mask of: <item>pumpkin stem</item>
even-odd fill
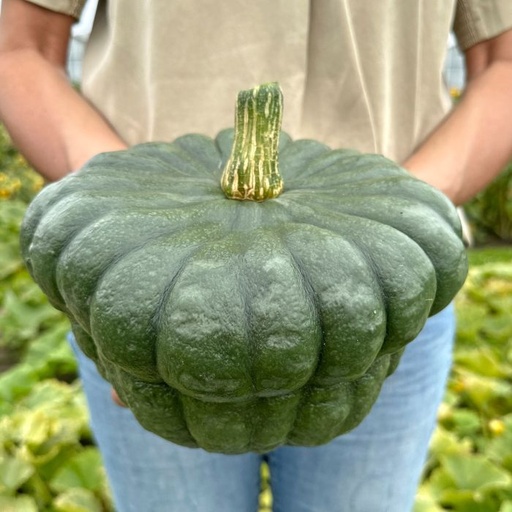
[[[277,83],[267,83],[246,91],[239,92],[235,112],[235,130],[233,146],[221,178],[221,188],[229,199],[260,201],[277,197],[283,189],[283,184],[278,167],[278,147],[283,105],[283,98],[281,90]]]

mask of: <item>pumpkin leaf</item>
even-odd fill
[[[67,334],[70,330],[69,321],[65,320],[57,323],[43,334],[39,336],[31,343],[26,352],[24,359],[24,363],[36,369],[40,377],[63,375],[75,377],[77,372],[77,365],[70,346],[66,339]]]
[[[0,490],[5,489],[11,491],[15,491],[32,476],[34,472],[34,468],[30,463],[15,457],[2,457],[0,460]]]
[[[442,504],[450,510],[455,510],[458,512],[492,512],[496,511],[496,503],[491,499],[477,492],[474,492],[470,490],[448,489],[443,495]]]
[[[429,486],[421,485],[417,492],[413,512],[443,512],[444,510],[438,503],[434,496],[430,492]]]
[[[454,358],[455,363],[462,366],[466,369],[484,377],[505,378],[511,375],[511,368],[504,364],[500,358],[498,353],[488,346],[481,346],[476,349],[474,348],[470,350],[464,349],[457,351]]]
[[[5,412],[10,411],[10,405],[21,398],[23,396],[29,393],[38,380],[36,372],[29,365],[21,364],[15,367],[14,367],[0,375],[0,417]]]
[[[91,447],[74,456],[59,468],[50,482],[50,487],[58,492],[64,492],[74,488],[83,488],[91,491],[100,490],[103,484],[103,474],[101,456],[97,449]]]
[[[5,292],[0,319],[0,329],[2,333],[2,338],[11,340],[11,344],[15,341],[19,343],[35,337],[43,326],[61,317],[61,313],[56,310],[47,303],[34,305],[28,304],[10,290]]]
[[[19,254],[19,249],[17,241],[13,240],[3,244],[2,249],[0,253],[0,279],[5,279],[14,274],[20,270],[24,267],[23,263]]]
[[[481,421],[479,416],[475,411],[468,409],[452,409],[450,413],[444,416],[440,421],[442,425],[457,432],[457,435],[462,437],[469,436],[473,436],[481,430]]]
[[[467,397],[476,408],[481,411],[489,411],[498,399],[505,402],[509,402],[512,396],[512,385],[503,379],[499,379],[488,377],[482,377],[462,368],[457,368],[455,372],[455,378],[452,384]]]
[[[432,497],[433,497],[439,502],[446,491],[455,487],[455,483],[453,479],[443,466],[439,466],[431,472],[429,480],[429,491]]]
[[[487,264],[494,265],[497,263],[506,263],[510,262],[510,254],[511,252],[510,247],[504,246],[502,247],[480,247],[472,248],[468,253],[468,258],[472,268],[480,267]]]
[[[446,472],[453,480],[456,489],[471,491],[484,491],[487,489],[505,487],[512,484],[512,476],[507,472],[497,466],[481,455],[470,455],[453,453],[443,455],[439,458]]]
[[[499,511],[500,512],[512,512],[512,501],[506,501],[501,504]]]
[[[43,411],[34,411],[33,413],[27,414],[22,414],[18,415],[19,420],[16,426],[17,437],[20,441],[22,443],[29,446],[39,446],[46,440],[52,428],[48,416],[43,413]]]
[[[440,426],[435,430],[430,443],[430,451],[436,455],[456,453],[461,454],[470,454],[472,449],[472,445],[469,439],[461,439],[454,433]]]
[[[86,489],[76,488],[72,488],[62,493],[54,500],[53,504],[57,512],[102,512],[102,507],[100,502],[92,492]]]
[[[498,431],[494,435],[494,437],[486,444],[486,452],[489,458],[502,463],[502,464],[509,460],[512,461],[512,414],[510,414],[500,420]]]
[[[3,512],[38,512],[37,504],[33,497],[27,495],[15,496],[4,496],[0,494],[0,509]]]

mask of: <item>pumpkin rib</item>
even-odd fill
[[[29,271],[31,271],[31,267],[29,255],[29,249],[38,226],[42,219],[54,205],[62,200],[61,189],[67,187],[69,182],[73,182],[73,175],[69,175],[68,184],[61,181],[55,183],[50,187],[44,187],[37,196],[38,200],[31,203],[30,208],[28,208],[23,219],[20,230],[20,246],[21,252]]]
[[[184,402],[184,396],[177,390],[171,386],[170,386],[176,393],[179,406],[179,410],[182,418],[185,424],[189,434],[196,443],[198,447],[202,445],[194,434],[193,423],[190,421],[185,409]]]
[[[261,398],[268,398],[272,396],[283,396],[297,389],[301,389],[312,377],[322,343],[318,314],[318,308],[314,301],[314,294],[305,280],[304,272],[298,265],[278,230],[267,230],[263,239],[268,249],[263,249],[260,245],[250,244],[244,258],[250,262],[259,261],[265,259],[275,270],[267,272],[254,270],[255,265],[245,264],[240,272],[241,282],[247,291],[248,305],[251,311],[250,316],[249,332],[253,347],[253,361],[258,367],[258,379],[254,379],[256,395]],[[264,353],[271,354],[275,360],[287,359],[286,371],[282,370],[281,380],[286,378],[287,384],[283,391],[274,382],[264,385],[269,390],[263,395],[261,391],[263,379],[271,379],[264,369],[270,366],[270,361],[261,368],[262,359],[260,353],[263,349]],[[278,321],[289,330],[288,339],[280,343],[281,349],[276,351],[276,338],[283,338],[282,327],[276,329]],[[273,305],[269,314],[266,310],[271,300]],[[306,361],[308,370],[305,374],[303,366]],[[254,277],[258,278],[258,287],[254,285]],[[257,295],[255,288],[265,290]],[[287,284],[282,283],[285,275]]]
[[[315,376],[321,363],[326,342],[325,337],[324,319],[322,318],[320,301],[318,295],[313,286],[310,277],[308,276],[304,266],[298,257],[282,237],[283,241],[283,245],[287,248],[298,272],[302,279],[304,289],[308,291],[312,301],[315,306],[315,310],[318,321],[319,330],[321,335],[320,346],[316,364],[313,373]],[[307,385],[304,390],[308,387]]]
[[[349,198],[345,201],[341,202],[333,197],[332,198],[324,197],[322,202],[313,200],[311,202],[315,204],[310,207],[321,210],[325,213],[332,213],[336,208],[336,215],[344,216],[366,220],[370,220],[383,226],[390,227],[399,231],[412,240],[414,239],[410,232],[405,231],[395,224],[386,223],[383,219],[377,217],[377,215],[383,217],[387,215],[384,208],[378,213],[368,211],[368,205],[372,199],[382,202],[382,196],[375,194],[376,195],[363,196],[366,202],[362,202],[358,200],[360,198]],[[415,207],[428,208],[430,213],[426,217],[432,219],[432,215],[439,220],[444,227],[458,235],[454,230],[452,225],[434,209],[424,203],[420,203],[405,196],[394,196],[390,199],[392,208],[397,210],[397,203],[401,200],[405,202],[401,207],[404,209],[409,206]],[[330,199],[329,208],[325,208],[326,199]],[[363,212],[354,211],[360,208]]]
[[[183,191],[187,191],[191,192],[191,201],[194,197],[194,189],[192,185],[200,187],[200,189],[209,191],[214,185],[213,181],[204,179],[200,180],[196,178],[186,180],[180,177],[172,177],[169,183],[160,183],[156,182],[147,187],[142,190],[133,187],[133,179],[115,184],[115,188],[109,189],[103,187],[96,189],[88,189],[98,198],[104,197],[107,201],[109,198],[126,197],[127,192],[133,190],[133,197],[134,205],[140,204],[141,208],[145,206],[150,207],[153,205],[149,202],[143,202],[153,195],[153,199],[162,202],[171,200],[174,196],[178,197],[183,195]],[[167,207],[172,209],[173,203],[168,202]],[[210,196],[207,200],[213,200]],[[175,205],[181,205],[177,201]]]
[[[185,177],[198,176],[211,177],[211,170],[204,167],[202,162],[197,162],[184,148],[178,144],[168,144],[156,142],[145,142],[131,147],[129,156],[120,151],[103,153],[95,157],[89,165],[89,176],[95,175],[96,170],[111,169],[103,175],[109,178],[129,179],[138,174],[156,170],[166,180],[166,175],[172,174]],[[197,167],[191,164],[198,163]],[[153,154],[158,158],[153,158]]]
[[[99,288],[104,277],[110,270],[118,264],[125,258],[136,252],[144,250],[152,243],[163,239],[168,237],[171,233],[166,233],[141,241],[138,245],[130,247],[125,253],[114,256],[106,265],[102,273],[100,273],[96,282],[96,288]],[[89,317],[92,315],[89,311]]]
[[[312,380],[314,384],[325,384],[342,380],[350,380],[363,373],[371,364],[371,357],[375,357],[384,340],[385,321],[381,313],[380,293],[375,290],[375,284],[366,273],[366,265],[357,258],[358,251],[346,239],[327,230],[313,225],[308,226],[296,224],[289,227],[286,232],[287,244],[301,264],[307,269],[308,279],[318,296],[318,306],[322,312],[322,330],[324,334],[324,340],[322,357]],[[356,319],[355,312],[364,306],[376,312],[371,318],[366,317],[364,322]],[[316,239],[316,247],[305,249],[309,240]],[[369,342],[363,346],[358,337]],[[317,264],[316,255],[321,255],[320,264]],[[340,360],[351,362],[345,366]],[[332,264],[339,261],[339,265]]]
[[[391,305],[395,297],[401,296],[402,302],[406,301],[400,289],[395,290],[387,278],[388,274],[384,265],[388,266],[388,261],[386,257],[380,257],[377,260],[377,255],[368,251],[370,244],[365,239],[364,243],[361,239],[351,238],[353,244],[358,247],[362,256],[367,260],[376,280],[379,284],[378,288],[381,292],[381,297],[384,307],[386,318],[386,332],[384,340],[380,350],[381,355],[389,354],[401,349],[404,343],[408,343],[417,337],[428,315],[425,315],[418,318],[418,313],[413,317],[409,310],[409,314],[401,314],[400,320],[408,319],[410,323],[414,320],[417,324],[415,332],[406,337],[396,335],[393,331],[397,322],[395,318],[396,314]],[[411,249],[414,245],[418,251],[431,266],[431,275],[434,282],[434,296],[437,289],[437,281],[435,277],[435,270],[427,256],[422,249],[414,240],[407,238],[407,242]],[[400,342],[399,347],[395,348],[392,342],[392,335]],[[423,290],[427,291],[427,286],[422,284]],[[409,258],[412,251],[408,250]]]
[[[382,173],[386,172],[389,177],[399,177],[404,176],[405,171],[390,162],[384,164],[381,157],[377,165],[370,165],[371,162],[363,161],[362,155],[357,152],[352,152],[349,150],[334,150],[327,154],[323,153],[305,166],[296,176],[288,176],[287,183],[292,182],[292,189],[299,188],[311,188],[311,177],[314,176],[319,180],[326,185],[325,190],[330,191],[330,187],[334,185],[338,187],[349,186],[366,181],[381,181],[387,177]],[[297,186],[305,183],[305,187],[299,186]],[[339,192],[344,190],[342,189],[336,191]]]
[[[439,218],[460,238],[461,233],[459,220],[457,214],[449,200],[439,192],[436,191],[422,181],[405,176],[397,176],[373,181],[377,190],[367,186],[372,184],[372,179],[356,194],[347,194],[340,203],[339,196],[335,196],[327,191],[313,194],[311,201],[318,201],[319,195],[323,205],[327,200],[332,207],[343,207],[356,204],[365,206],[365,202],[361,203],[358,198],[364,199],[367,203],[371,200],[378,202],[382,201],[383,197],[387,197],[392,200],[394,209],[398,209],[396,203],[397,199],[408,203],[413,206],[421,206],[430,210],[435,216]],[[404,184],[406,187],[394,186],[390,190],[385,186],[390,184],[396,185]],[[334,187],[335,183],[327,183],[327,187]]]
[[[72,204],[76,202],[81,202],[77,192],[68,196],[63,196],[62,200],[54,203],[38,224],[32,235],[31,243],[28,249],[28,257],[30,261],[32,251],[38,252],[39,264],[39,269],[34,268],[31,275],[38,283],[55,307],[67,313],[68,309],[56,283],[56,273],[59,257],[64,247],[89,225],[95,222],[103,212],[95,208],[83,211],[77,211]],[[70,205],[75,216],[80,218],[80,222],[62,212],[64,202]],[[41,266],[41,259],[51,257],[51,267],[49,261]],[[52,243],[51,247],[47,246],[50,239]],[[44,276],[39,274],[38,270],[44,272]],[[34,247],[37,241],[40,241],[38,246]],[[65,229],[69,224],[71,228]]]
[[[391,184],[396,184],[402,182],[409,185],[409,178],[405,176],[392,176],[380,179],[371,176],[366,178],[353,179],[351,184],[342,179],[342,175],[338,181],[334,175],[331,180],[325,178],[321,185],[313,186],[304,181],[304,186],[299,187],[297,186],[293,189],[295,193],[299,193],[299,191],[312,192],[316,195],[318,199],[328,197],[341,199],[347,197],[354,199],[358,197],[370,198],[375,197],[388,196],[384,187]],[[410,190],[404,191],[404,197],[411,199]],[[392,188],[392,193],[400,197],[400,190]],[[334,197],[332,189],[337,186],[336,193]],[[379,188],[377,190],[373,190],[372,186]],[[355,190],[358,195],[353,195]]]
[[[164,310],[180,276],[187,265],[190,258],[197,252],[202,249],[202,245],[198,245],[191,250],[187,255],[182,258],[173,276],[167,281],[157,306],[151,317],[151,324],[154,325],[156,333],[160,331],[164,316]],[[158,366],[158,337],[154,344],[154,356]]]
[[[415,242],[428,257],[436,273],[436,279],[438,283],[443,283],[443,287],[439,289],[432,307],[432,315],[447,306],[453,295],[450,291],[461,286],[467,273],[467,262],[463,243],[453,225],[436,211],[425,204],[414,204],[430,210],[428,214],[422,216],[430,221],[424,225],[422,230],[417,230],[417,222],[405,215],[401,216],[401,224],[392,226]],[[375,218],[377,214],[368,207],[368,202],[363,202],[358,205],[358,216],[385,225],[391,225],[393,215],[385,208],[379,211],[379,218]],[[445,232],[446,236],[442,239],[434,234],[434,220],[440,221],[436,224],[439,231]]]
[[[248,372],[250,381],[251,381],[253,393],[256,395],[256,378],[255,357],[257,348],[254,344],[249,342],[252,322],[253,313],[249,303],[248,298],[244,292],[248,288],[247,283],[247,279],[244,279],[243,273],[238,269],[236,281],[236,285],[238,290],[238,294],[241,298],[243,306],[244,316],[243,321],[244,337],[246,341],[247,348],[246,348],[249,358]]]
[[[390,367],[390,355],[386,354],[377,358],[372,366],[366,374],[353,383],[353,388],[351,398],[351,409],[354,413],[346,417],[344,421],[339,426],[339,430],[333,432],[334,438],[350,431],[357,427],[366,416],[377,399],[384,382],[384,375],[387,375]]]
[[[363,245],[362,240],[351,236],[351,233],[346,231],[344,222],[340,222],[340,217],[346,219],[349,217],[352,224],[358,220],[362,223],[359,233],[364,233],[368,228],[370,222],[379,226],[379,230],[390,230],[397,233],[410,245],[410,249],[416,248],[418,254],[424,255],[435,275],[435,269],[430,259],[422,247],[414,240],[397,228],[388,224],[381,224],[378,220],[370,219],[366,217],[354,217],[345,213],[341,214],[332,212],[332,210],[327,209],[322,206],[317,206],[313,211],[313,215],[308,215],[304,225],[313,225],[337,234],[350,242],[359,249],[361,259],[366,261],[369,267],[373,272],[374,278],[378,280],[381,286],[377,288],[381,291],[382,302],[385,307],[387,318],[390,318],[389,313],[389,297],[386,297],[385,292],[386,287],[382,276],[387,275],[378,269],[382,267],[382,264],[376,262],[374,253],[369,250],[370,245],[369,242]],[[386,330],[386,336],[388,336],[390,327],[387,323]],[[304,205],[299,205],[301,210]],[[385,341],[383,345],[389,345]],[[437,286],[437,277],[436,279],[436,288]]]
[[[157,334],[160,328],[160,315],[178,278],[178,274],[182,271],[193,253],[201,249],[201,245],[184,250],[179,260],[173,268],[167,268],[173,272],[167,280],[157,285],[160,291],[157,303],[153,305],[150,313],[145,311],[137,314],[143,319],[145,314],[149,313],[147,320],[147,329],[152,329],[147,334],[147,339],[152,339],[150,350],[152,353],[145,358],[153,361],[151,366],[155,372],[158,366],[158,338]],[[97,306],[99,300],[98,293],[105,289],[112,289],[112,283],[109,287],[104,284],[107,280],[112,280],[112,274],[119,273],[119,266],[126,265],[127,258],[133,258],[138,252],[141,257],[146,255],[150,244],[146,244],[135,250],[129,251],[105,272],[98,281],[90,303],[91,331],[99,342],[102,338],[97,331],[98,329],[97,323],[103,317],[97,317],[94,311]],[[124,347],[119,347],[116,351],[117,356],[116,363],[130,373],[135,375],[143,380],[147,380],[147,372],[144,370],[144,377],[138,373],[134,373],[134,368],[126,366],[126,362],[122,361],[123,356],[120,355],[124,352]],[[167,251],[169,246],[164,242],[174,235],[172,232],[161,236],[152,241],[154,245],[160,243],[163,248],[163,252]],[[117,302],[125,300],[122,296],[117,296]],[[101,322],[108,322],[112,323],[112,320],[102,319]],[[118,344],[110,343],[110,348],[114,348]],[[110,359],[102,349],[106,358]],[[149,335],[154,332],[154,337]]]
[[[280,150],[279,157],[279,162],[280,170],[285,181],[286,191],[292,185],[295,177],[299,177],[306,167],[322,155],[332,151],[325,145],[316,141],[308,139],[301,139],[303,140],[293,141]]]
[[[300,260],[286,242],[281,233],[281,238],[283,245],[288,251],[299,276],[301,277],[303,284],[303,288],[307,291],[310,298],[315,307],[315,314],[320,334],[319,353],[318,351],[317,359],[313,373],[314,376],[321,362],[325,345],[325,334],[324,323],[321,312],[320,303],[317,292],[316,292],[306,271]]]
[[[88,358],[93,360],[101,374],[104,376],[103,371],[100,370],[99,363],[99,358],[97,348],[95,343],[88,332],[84,329],[82,327],[74,318],[70,317],[70,321],[75,339],[75,340],[82,351]]]
[[[292,202],[296,204],[301,213],[300,220],[296,218],[298,214],[293,214],[294,222],[306,225],[311,225],[331,231],[341,236],[345,235],[344,223],[339,220],[347,223],[352,221],[371,222],[375,225],[379,226],[383,229],[392,229],[400,233],[416,245],[424,252],[423,247],[406,232],[400,229],[398,226],[383,222],[379,219],[370,217],[350,211],[345,211],[341,208],[337,211],[332,210],[336,205],[332,204],[330,208],[327,208],[320,202],[312,204],[298,203],[298,201],[290,201],[290,207],[292,207]],[[304,207],[310,208],[313,214],[304,219],[306,216],[303,212]],[[352,242],[357,244],[357,238],[351,237]],[[362,255],[365,259],[368,256],[362,251]],[[332,219],[331,223],[325,219]],[[338,201],[337,206],[341,206]]]
[[[352,219],[351,215],[343,214],[346,222],[340,221],[340,215],[334,216],[332,211],[321,209],[314,209],[310,205],[302,203],[298,204],[291,200],[287,205],[284,198],[280,198],[280,207],[288,211],[290,219],[286,232],[290,231],[293,225],[303,227],[300,229],[311,228],[316,228],[351,245],[352,250],[357,251],[358,255],[357,260],[366,266],[376,278],[376,271],[375,266],[371,260],[367,258],[360,246],[354,242],[354,238],[347,235],[347,221]],[[382,290],[378,287],[373,291],[379,295],[379,307],[387,308],[387,301],[384,296]],[[289,251],[291,251],[298,264],[298,257],[293,252],[288,244],[286,244]],[[321,311],[321,307],[317,298],[317,309]],[[335,222],[329,222],[325,219],[331,219]],[[300,217],[298,214],[298,209],[301,213]],[[322,327],[322,333],[326,330]],[[382,344],[385,340],[385,337],[383,337]],[[391,229],[391,226],[384,227]],[[327,385],[323,383],[324,388]],[[318,210],[321,210],[320,215]],[[309,281],[311,287],[311,281]]]
[[[362,261],[364,261],[370,271],[371,271],[374,278],[379,284],[376,289],[380,296],[380,302],[384,310],[385,318],[385,328],[384,339],[381,348],[385,345],[389,329],[389,305],[384,289],[382,279],[374,258],[364,250],[367,248],[363,246],[358,239],[344,233],[343,234],[338,232],[337,234],[341,236],[351,243],[352,246],[357,249],[358,252]]]
[[[402,224],[399,230],[418,244],[428,257],[435,270],[437,283],[443,284],[438,289],[432,308],[431,314],[437,313],[447,306],[453,297],[451,290],[464,280],[464,277],[467,273],[467,260],[462,240],[445,219],[434,210],[435,216],[428,216],[429,222],[422,230],[415,229],[413,224]],[[434,220],[442,221],[436,226],[446,234],[442,241],[438,232],[436,238],[433,231]],[[383,211],[383,216],[388,218],[388,212]],[[428,225],[428,235],[425,229]]]
[[[251,379],[250,377],[251,385],[252,389],[255,389],[254,383],[257,382],[255,377],[254,376],[254,369],[251,373]],[[247,300],[244,300],[243,304],[245,305],[242,307],[248,308],[248,305],[251,309],[253,307],[253,303],[251,298],[251,302],[247,302]],[[241,275],[248,275],[252,273],[247,269],[243,271],[237,272],[236,276]],[[249,397],[238,397],[237,396],[236,401],[244,401]],[[245,289],[245,287],[242,281],[238,281],[238,285],[235,285]],[[252,295],[247,295],[246,293],[239,294],[245,299],[247,298],[245,297],[249,297]],[[252,336],[255,340],[258,339],[258,336]],[[173,385],[173,382],[169,381],[168,380],[168,384]],[[244,325],[247,325],[247,319],[243,319],[245,320]],[[254,361],[255,361],[259,360],[255,356]],[[262,337],[262,341],[264,341],[266,339]],[[254,258],[255,257],[251,257],[251,262]],[[247,335],[246,337],[243,339],[247,339]],[[236,279],[238,280],[238,276]],[[196,398],[200,398],[199,396]],[[270,319],[271,318],[267,319],[270,320]],[[257,346],[253,347],[256,348],[256,347]],[[260,392],[256,393],[259,394],[259,393]],[[278,393],[281,394],[281,392]],[[274,395],[274,393],[271,394]]]
[[[77,192],[92,195],[98,199],[102,198],[106,200],[126,197],[127,193],[132,193],[133,206],[143,199],[147,202],[141,202],[141,206],[147,205],[149,208],[159,201],[163,203],[164,207],[171,208],[174,204],[169,200],[174,197],[182,199],[176,205],[183,205],[184,192],[188,192],[191,202],[194,197],[190,192],[194,192],[195,188],[202,187],[203,193],[198,195],[198,201],[206,202],[217,199],[211,192],[218,187],[211,176],[202,177],[173,174],[172,169],[166,168],[159,164],[157,168],[159,177],[153,180],[147,179],[144,188],[137,187],[137,173],[119,172],[112,176],[102,177],[99,181],[97,173],[103,168],[99,166],[95,169],[91,169],[77,177],[83,184]],[[146,200],[153,198],[153,202]]]
[[[215,261],[215,267],[206,269],[203,263],[212,250],[219,255],[219,248],[212,244],[202,244],[185,265],[165,303],[158,341],[158,368],[166,382],[181,392],[197,399],[231,401],[247,395],[252,383],[248,378],[246,344],[240,331],[240,295],[233,293],[223,293],[231,281],[226,276],[225,253],[221,253],[220,259]],[[229,316],[224,319],[225,334],[220,338],[221,321],[218,310],[226,304],[234,306]],[[205,359],[216,362],[217,372],[208,373],[198,369],[204,367],[199,363]],[[215,288],[209,285],[212,275],[226,278],[223,285]],[[191,297],[198,296],[198,289],[202,292],[200,300],[201,307],[190,304]],[[164,336],[173,342],[164,344]],[[198,280],[198,276],[205,278],[204,284]],[[233,358],[235,354],[238,362],[236,366]],[[194,324],[192,331],[187,327]],[[183,367],[187,363],[185,372]]]
[[[190,135],[185,135],[178,138],[173,142],[187,154],[194,163],[197,161],[201,162],[208,177],[212,177],[217,185],[218,183],[216,172],[216,167],[222,160],[218,145],[216,140],[210,137],[194,134]],[[208,148],[206,152],[204,148]]]
[[[122,246],[112,247],[113,255],[103,264],[103,271],[96,276],[94,287],[98,287],[103,277],[113,265],[117,264],[124,257],[164,238],[175,235],[189,229],[194,222],[194,217],[181,219],[179,226],[169,224],[155,234],[148,237],[147,232],[138,231],[140,236],[137,241],[135,233],[130,233]],[[99,229],[105,230],[105,223],[109,227],[109,222],[115,224],[120,218],[125,220],[127,210],[112,210],[103,212],[103,216],[93,219],[90,223],[86,224],[69,239],[57,257],[55,280],[60,293],[63,298],[67,295],[62,289],[63,285],[58,283],[63,279],[58,277],[66,266],[66,260],[70,257],[69,252],[73,250],[76,245],[83,245],[82,239],[91,241],[90,233],[94,238],[94,232]],[[72,261],[90,264],[94,254],[87,258],[72,258]],[[85,329],[90,331],[90,310],[88,314],[89,320],[88,325],[83,325],[79,318],[77,319]],[[149,215],[147,220],[152,220],[152,233],[156,228],[153,215]],[[146,213],[154,213],[149,210],[143,211],[136,209],[143,217]],[[74,250],[83,253],[83,248],[79,247]],[[85,271],[81,269],[77,274],[83,276]],[[195,213],[188,209],[191,217]],[[70,277],[71,283],[77,278]],[[117,234],[120,231],[117,225]],[[136,220],[141,218],[131,217]],[[104,254],[105,246],[102,247]]]
[[[180,394],[176,390],[171,390],[163,383],[149,383],[141,381],[121,368],[110,362],[106,363],[108,381],[114,382],[114,388],[119,391],[119,396],[132,411],[136,418],[144,428],[171,441],[193,448],[198,448],[198,443],[194,438],[187,423]],[[162,412],[160,416],[155,416],[147,413],[155,407],[159,408]],[[174,424],[182,422],[182,426],[178,429],[174,428],[169,433],[169,423]]]
[[[104,221],[105,217],[109,215],[119,215],[120,211],[109,211],[107,215],[93,220],[92,222],[86,225],[72,237],[58,256],[56,268],[56,280],[60,293],[64,297],[68,294],[62,289],[64,284],[59,284],[63,279],[58,275],[62,273],[62,268],[65,267],[65,260],[69,257],[68,253],[73,249],[73,243],[86,232],[96,229],[99,222]],[[98,275],[95,281],[95,289],[100,284],[105,274],[123,258],[134,252],[140,250],[146,246],[148,240],[144,240],[135,245],[131,246],[122,254],[117,253],[104,262],[104,266],[102,270]],[[81,321],[76,317],[77,322],[88,332],[91,330],[90,321],[91,314],[90,309],[88,314],[89,320],[88,325],[83,325]],[[165,235],[161,234],[151,239],[152,240],[160,238]],[[130,242],[134,241],[131,238]]]

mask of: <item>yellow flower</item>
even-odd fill
[[[463,392],[466,388],[466,386],[464,380],[459,378],[460,379],[455,380],[452,385],[452,390],[457,393],[459,393]]]
[[[502,435],[505,431],[505,425],[503,421],[499,419],[493,419],[488,422],[488,427],[490,431],[493,435],[498,436]]]
[[[32,189],[34,192],[38,192],[39,191],[43,188],[44,184],[44,180],[41,176],[37,175],[35,177],[32,185]]]
[[[11,185],[11,190],[15,192],[19,190],[22,186],[21,180],[18,178],[16,178],[12,180]]]
[[[450,91],[450,96],[454,99],[459,99],[461,95],[461,91],[459,88],[455,87],[451,87],[449,93]]]
[[[438,410],[438,419],[439,421],[448,420],[452,415],[452,411],[451,407],[447,404],[443,402],[440,406]]]

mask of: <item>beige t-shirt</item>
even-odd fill
[[[184,133],[199,132],[214,136],[220,129],[233,125],[234,103],[238,91],[268,81],[280,81],[285,97],[283,128],[295,138],[315,138],[333,147],[350,147],[369,152],[377,152],[401,162],[440,121],[452,105],[442,77],[449,32],[453,28],[463,50],[512,27],[512,0],[506,0],[235,0],[100,0],[84,64],[82,91],[130,144],[151,140],[171,140]],[[30,0],[40,5],[78,17],[84,0]]]

